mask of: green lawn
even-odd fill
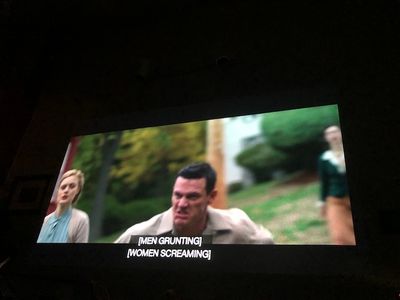
[[[229,203],[231,207],[237,207],[242,209],[257,223],[261,224],[272,232],[276,243],[287,244],[329,244],[329,238],[325,220],[320,217],[319,210],[315,205],[318,199],[319,185],[317,182],[296,185],[292,184],[289,185],[282,182],[271,182],[267,183],[263,183],[253,186],[229,196]]]

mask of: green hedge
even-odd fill
[[[284,150],[289,150],[305,144],[315,142],[315,140],[323,140],[323,131],[328,125],[339,124],[338,114],[336,105],[327,105],[329,106],[291,110],[266,114],[262,121],[262,131],[272,148]]]
[[[265,114],[261,123],[261,128],[262,132],[265,137],[266,142],[253,146],[241,152],[236,158],[237,163],[251,171],[258,182],[270,179],[271,175],[274,171],[282,170],[290,172],[307,169],[315,170],[317,158],[326,146],[323,136],[323,130],[330,125],[339,124],[337,105],[327,105],[327,106],[290,110]]]
[[[170,199],[162,198],[139,199],[123,204],[118,203],[113,197],[109,196],[106,200],[105,205],[105,216],[103,224],[103,234],[109,234],[117,231],[126,229],[135,224],[144,221],[161,212],[169,208],[171,205]]]
[[[252,171],[255,177],[257,182],[271,178],[270,177],[272,172],[279,168],[288,164],[290,160],[288,155],[284,152],[275,149],[266,143],[262,143],[251,147],[241,152],[236,158],[236,162],[240,165]]]

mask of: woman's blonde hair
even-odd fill
[[[61,185],[62,181],[67,178],[72,176],[76,176],[78,180],[78,184],[79,190],[72,202],[72,204],[76,203],[78,200],[84,185],[84,173],[81,171],[77,169],[71,169],[63,174],[60,180],[59,185]]]

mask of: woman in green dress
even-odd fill
[[[329,149],[322,154],[319,159],[319,171],[321,186],[321,197],[322,203],[321,212],[327,221],[332,243],[339,245],[355,245],[355,240],[352,216],[346,176],[346,168],[341,131],[338,126],[330,126],[324,130],[325,139],[329,145]]]

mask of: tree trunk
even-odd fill
[[[93,241],[101,237],[102,233],[102,227],[104,215],[104,201],[107,189],[110,170],[122,135],[122,132],[118,132],[114,133],[110,133],[105,135],[106,140],[102,148],[102,156],[103,160],[102,164],[100,168],[96,192],[90,222],[90,240]]]

